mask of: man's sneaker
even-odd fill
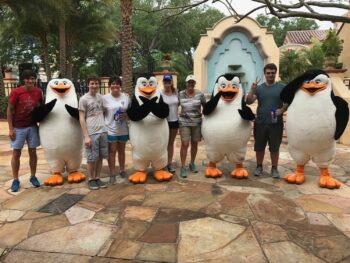
[[[171,173],[175,173],[175,171],[174,167],[170,164],[167,165],[167,170]]]
[[[191,172],[196,173],[198,173],[198,170],[195,164],[194,163],[190,163],[189,166],[189,167],[191,171]]]
[[[280,178],[279,172],[278,172],[277,168],[271,168],[271,175],[272,177],[277,179]]]
[[[181,167],[181,173],[180,174],[182,178],[186,178],[187,176],[187,172],[185,167]]]
[[[127,176],[126,172],[125,171],[121,171],[119,174],[121,178],[126,178]]]
[[[18,179],[14,179],[11,186],[11,191],[14,192],[18,192],[18,191],[20,187],[20,181]]]
[[[37,178],[36,176],[31,176],[30,179],[31,184],[35,187],[40,187],[40,183]]]
[[[261,166],[257,166],[254,173],[255,176],[262,176],[263,174],[263,167]]]
[[[116,180],[116,175],[112,175],[111,177],[110,175],[109,184],[115,184]]]
[[[95,181],[97,180],[89,180],[88,182],[88,186],[91,190],[95,190],[99,189],[99,186],[97,182]]]
[[[107,184],[103,182],[99,179],[96,179],[96,181],[97,185],[101,188],[106,188],[107,186]]]

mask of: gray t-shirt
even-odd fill
[[[277,82],[272,85],[266,85],[266,83],[263,83],[257,87],[256,94],[258,103],[256,123],[261,124],[272,124],[271,110],[277,109],[282,107],[283,103],[280,98],[280,94],[285,86],[286,85],[280,82]],[[282,116],[278,116],[278,120],[277,123],[282,123],[283,121]]]
[[[197,126],[201,124],[202,120],[201,106],[203,106],[206,102],[204,95],[201,91],[197,90],[195,90],[195,94],[192,98],[186,94],[185,90],[181,90],[179,94],[179,100],[181,108],[181,111],[179,115],[179,120],[180,126]]]
[[[104,117],[103,99],[101,94],[97,93],[96,96],[92,96],[88,93],[86,94],[80,98],[79,105],[79,111],[84,111],[86,116],[86,124],[89,136],[90,135],[106,132]]]

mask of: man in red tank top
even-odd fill
[[[38,187],[41,185],[35,175],[37,164],[37,160],[36,149],[40,144],[38,129],[37,124],[32,119],[32,115],[34,108],[40,106],[43,102],[43,97],[41,89],[35,87],[36,75],[32,70],[25,70],[22,74],[22,78],[24,82],[24,85],[13,90],[9,97],[7,112],[7,117],[9,128],[9,136],[13,150],[11,163],[13,176],[14,179],[11,188],[12,192],[17,192],[21,186],[18,177],[20,165],[20,160],[21,152],[25,142],[28,144],[29,162],[31,174],[30,181],[34,187]]]

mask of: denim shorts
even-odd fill
[[[127,142],[129,139],[129,135],[119,135],[121,136],[108,135],[108,141],[109,143],[120,142]]]
[[[11,147],[14,149],[18,149],[18,150],[23,148],[25,142],[27,142],[28,146],[28,148],[36,148],[41,145],[40,144],[39,131],[38,126],[35,125],[33,126],[22,128],[14,128],[15,134],[16,134],[15,139],[16,140],[11,140]]]
[[[90,136],[92,143],[92,147],[90,148],[85,147],[86,152],[87,162],[92,162],[96,161],[100,159],[107,159],[108,153],[108,148],[107,133],[99,133],[91,135]]]

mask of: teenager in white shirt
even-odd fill
[[[129,96],[122,92],[122,80],[118,77],[111,77],[109,80],[110,93],[103,96],[103,103],[105,110],[105,124],[107,129],[108,137],[108,163],[110,174],[110,183],[114,184],[116,180],[116,171],[115,167],[116,157],[116,152],[118,152],[119,174],[122,178],[126,178],[125,165],[125,147],[126,143],[129,138],[129,133],[127,121],[127,116],[126,111],[130,105]]]

